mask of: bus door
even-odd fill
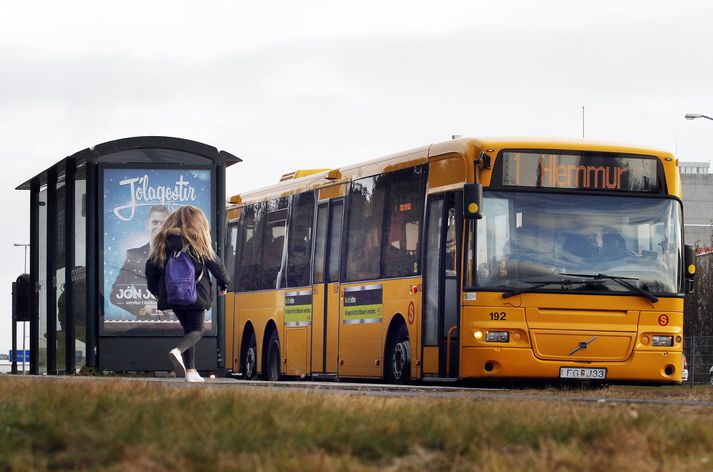
[[[339,259],[340,255],[344,212],[344,198],[334,198],[324,202],[320,202],[317,209],[317,220],[315,236],[313,303],[312,343],[311,370],[316,375],[323,374],[336,375],[338,358],[338,335],[340,306]]]
[[[462,192],[450,192],[428,196],[427,209],[423,303],[424,311],[423,322],[423,377],[456,378],[459,374],[459,302],[460,298],[459,257],[461,245],[462,223]]]

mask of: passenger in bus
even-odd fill
[[[500,282],[504,282],[508,277],[508,273],[507,260],[504,258],[499,261],[497,265],[497,269],[494,275],[494,279]]]
[[[481,286],[488,285],[491,279],[491,274],[490,270],[489,263],[485,262],[478,265],[477,272],[477,284]]]
[[[621,233],[616,230],[610,229],[602,232],[602,252],[607,255],[610,255],[614,257],[620,257],[626,255],[630,255],[634,254],[633,252],[628,250],[625,239]]]
[[[354,265],[348,269],[348,273],[352,274],[351,280],[362,280],[379,277],[379,269],[381,238],[381,233],[376,226],[369,226],[366,231],[363,238],[354,238],[361,243],[353,245],[355,247],[350,247],[350,251],[354,251],[353,256],[350,255],[350,262]]]
[[[478,285],[483,286],[491,285],[492,286],[499,286],[506,282],[508,278],[508,264],[507,259],[504,257],[495,263],[495,267],[492,271],[490,263],[481,263],[478,267]]]

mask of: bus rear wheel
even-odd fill
[[[243,358],[241,361],[241,369],[243,374],[243,378],[247,380],[253,380],[256,378],[257,368],[257,350],[255,334],[251,333],[247,343],[247,347],[244,349]]]
[[[265,379],[269,381],[279,381],[281,377],[280,369],[281,365],[280,360],[281,358],[279,341],[277,333],[273,330],[268,341],[267,350],[266,365],[264,369],[265,375]]]
[[[405,325],[401,325],[392,338],[389,344],[385,361],[385,378],[387,382],[397,384],[406,384],[410,380],[411,360],[411,354],[410,341],[408,335],[408,331]]]

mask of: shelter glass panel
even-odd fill
[[[73,300],[75,340],[75,366],[79,370],[86,362],[86,247],[86,166],[82,166],[76,169],[75,178],[74,223],[74,265],[71,276],[73,291]]]
[[[56,288],[55,292],[56,308],[55,312],[56,322],[56,337],[55,341],[56,351],[56,372],[64,372],[66,363],[66,297],[64,296],[65,286],[65,237],[66,233],[65,228],[65,203],[66,197],[65,192],[66,188],[64,182],[58,182],[56,186],[56,199],[57,203],[56,210],[54,217],[56,222],[56,239],[52,242],[55,246],[55,250],[53,283]]]
[[[38,217],[39,221],[38,230],[39,234],[38,243],[39,262],[38,267],[38,295],[39,321],[38,358],[38,373],[47,373],[47,266],[47,187],[39,192],[39,205]]]

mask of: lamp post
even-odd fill
[[[27,273],[27,250],[30,246],[30,244],[18,243],[13,243],[13,246],[18,247],[24,247],[24,258],[25,256],[24,263],[24,273]]]
[[[713,118],[706,115],[700,114],[685,114],[685,119],[689,120],[693,120],[699,118],[703,118],[711,120],[713,120]]]
[[[22,373],[25,374],[26,350],[26,322],[23,320],[22,325],[23,329],[22,336],[23,337],[22,342]],[[24,272],[22,273],[27,273],[27,250],[30,246],[30,244],[22,243],[13,243],[13,246],[18,247],[24,247]],[[15,351],[15,358],[17,357],[17,353]],[[14,325],[13,330],[17,328]]]

